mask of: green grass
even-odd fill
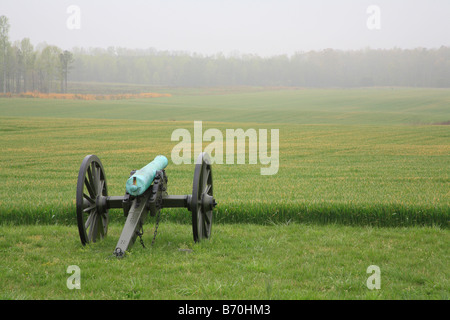
[[[450,91],[433,89],[335,89],[267,90],[260,88],[205,88],[195,89],[177,88],[171,98],[112,101],[78,101],[0,98],[0,299],[392,299],[448,299],[450,186],[450,127],[443,125],[430,125],[450,120]],[[125,220],[120,210],[110,210],[111,222],[108,237],[102,242],[83,248],[78,238],[75,216],[75,194],[77,174],[82,160],[88,154],[97,154],[105,166],[109,195],[122,195],[130,170],[142,167],[158,154],[165,154],[169,159],[169,194],[191,194],[194,165],[174,165],[170,158],[171,150],[178,143],[170,140],[174,129],[185,128],[193,133],[193,120],[203,120],[203,130],[216,127],[223,133],[228,129],[280,129],[280,168],[275,176],[260,176],[261,164],[214,164],[213,168],[215,196],[219,204],[214,213],[213,238],[200,244],[193,244],[189,212],[184,209],[165,209],[155,248],[143,250],[137,242],[128,258],[121,260],[112,259],[112,253]],[[82,271],[82,290],[66,289],[68,265],[78,265]],[[377,264],[381,270],[381,290],[368,290],[366,268]],[[144,237],[148,245],[151,240],[153,218],[149,220]]]
[[[152,225],[147,225],[144,237],[148,247],[144,249],[137,243],[125,259],[118,260],[111,255],[121,231],[121,226],[116,224],[110,225],[108,237],[104,241],[84,247],[79,243],[76,227],[58,226],[0,226],[0,250],[2,257],[0,265],[0,299],[285,299],[449,299],[450,286],[449,277],[448,232],[438,228],[396,228],[346,227],[334,225],[320,227],[302,224],[276,225],[266,226],[247,224],[221,224],[213,226],[213,239],[194,245],[190,226],[162,221],[155,245],[149,247]],[[66,272],[69,265],[76,265],[81,269],[80,280],[81,289],[68,290],[66,283],[69,276]],[[370,265],[377,265],[380,269],[381,288],[377,290],[368,290],[366,283],[369,276],[366,271]]]
[[[449,132],[447,126],[289,125],[278,126],[265,124],[221,123],[204,122],[204,130],[213,126],[224,132],[228,128],[280,128],[280,169],[274,176],[260,176],[261,164],[218,164],[213,166],[215,195],[218,202],[216,220],[220,222],[239,222],[266,223],[270,221],[289,221],[327,223],[331,222],[377,226],[440,225],[448,228],[449,214]],[[170,141],[171,133],[179,127],[193,130],[193,122],[152,122],[146,121],[31,118],[0,118],[0,127],[4,129],[0,136],[3,151],[0,155],[0,200],[2,220],[19,223],[75,223],[74,204],[77,174],[82,160],[87,154],[95,154],[99,156],[105,168],[110,195],[123,195],[125,182],[131,170],[141,168],[158,154],[165,154],[169,159],[169,194],[191,194],[194,165],[174,165],[170,160],[171,150],[178,143]],[[184,210],[171,210],[174,220],[189,222]],[[110,213],[113,217],[121,213],[117,210]]]
[[[10,117],[32,116],[37,117],[76,118],[187,121],[201,120],[206,121],[308,124],[372,124],[384,125],[397,124],[428,124],[449,121],[450,89],[435,89],[383,88],[381,89],[318,89],[274,90],[250,89],[241,91],[230,89],[230,94],[226,90],[202,89],[190,90],[175,89],[172,98],[162,98],[110,101],[78,101],[58,100],[54,101],[31,99],[0,99],[0,115]]]

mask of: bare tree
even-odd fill
[[[0,51],[3,58],[3,91],[5,94],[6,90],[6,80],[7,60],[7,50],[9,46],[9,31],[10,27],[9,22],[7,17],[2,15],[1,17],[0,15]]]
[[[21,41],[20,46],[23,57],[23,78],[24,82],[23,87],[23,91],[27,92],[30,88],[29,82],[30,84],[30,77],[32,80],[34,66],[36,57],[33,46],[31,43],[29,38],[25,38]],[[31,80],[33,89],[34,89],[34,84]]]
[[[61,90],[63,93],[67,93],[67,79],[70,66],[73,62],[74,61],[72,53],[66,50],[64,52],[60,53],[59,57],[60,59],[60,68],[61,86]]]

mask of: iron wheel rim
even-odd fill
[[[213,209],[206,209],[202,206],[203,198],[206,195],[213,196],[213,178],[210,158],[207,153],[201,153],[197,159],[194,175],[191,205],[192,217],[193,236],[196,243],[204,239],[209,239],[211,235],[211,229],[213,216],[212,213]]]
[[[106,178],[102,164],[98,157],[94,155],[89,155],[84,158],[80,168],[77,183],[76,201],[77,221],[80,238],[83,245],[103,239],[107,234],[108,223],[109,219],[108,210],[100,205],[100,200],[108,195],[107,188]]]

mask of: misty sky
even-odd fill
[[[29,37],[34,45],[44,41],[64,49],[114,46],[133,48],[154,48],[158,50],[176,50],[208,54],[241,52],[264,56],[330,48],[339,49],[384,48],[414,48],[418,47],[437,48],[443,45],[450,46],[450,0],[312,0],[308,1],[270,0],[109,0],[0,0],[0,14],[8,17],[11,25],[10,36],[12,41]],[[378,17],[366,11],[370,5],[375,5],[380,9]],[[79,7],[79,19],[66,10],[72,5]],[[378,20],[372,20],[379,28],[369,29],[367,22],[371,17]]]

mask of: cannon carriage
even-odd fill
[[[213,179],[211,162],[207,153],[200,153],[195,164],[192,193],[188,195],[169,195],[167,190],[168,178],[165,169],[169,161],[163,156],[158,156],[150,163],[141,169],[131,171],[125,186],[125,194],[121,196],[112,196],[108,195],[107,181],[104,168],[99,158],[95,155],[88,155],[83,159],[78,175],[76,195],[76,203],[77,221],[80,240],[83,245],[100,240],[107,236],[109,217],[109,209],[123,209],[126,221],[120,237],[114,250],[114,255],[119,258],[124,256],[132,247],[138,236],[142,236],[142,229],[148,214],[152,217],[159,217],[160,210],[164,208],[187,208],[192,214],[192,228],[194,241],[197,242],[210,237],[213,217],[212,213],[214,208],[217,204],[213,195]]]

